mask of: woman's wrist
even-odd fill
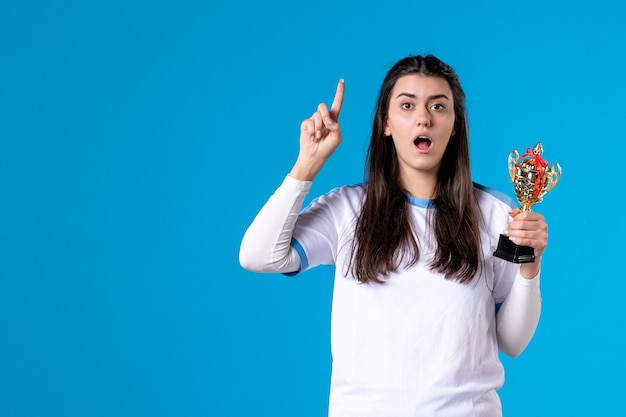
[[[315,163],[306,163],[298,159],[290,171],[289,176],[295,179],[302,181],[313,181],[319,171],[321,167],[317,167]]]
[[[530,263],[525,263],[521,265],[520,269],[520,273],[523,278],[530,280],[534,279],[539,273],[540,269],[541,257],[537,257],[534,262]]]

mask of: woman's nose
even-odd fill
[[[430,115],[427,109],[421,109],[417,114],[417,122],[418,126],[430,126]]]

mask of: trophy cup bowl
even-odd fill
[[[548,162],[540,156],[544,151],[540,142],[533,148],[528,148],[525,154],[520,157],[516,150],[511,152],[508,159],[508,167],[510,178],[514,185],[514,191],[523,211],[530,211],[534,205],[541,202],[546,194],[554,188],[561,176],[561,166],[556,162],[552,167],[548,167]],[[513,243],[505,234],[501,234],[499,240],[497,248],[493,255],[514,263],[527,263],[535,261],[534,248],[527,246],[523,246]]]

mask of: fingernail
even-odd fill
[[[321,130],[317,130],[315,134],[315,138],[318,139],[320,139],[322,135]]]
[[[519,238],[513,237],[509,237],[509,238],[513,243],[518,244],[519,242]]]
[[[328,127],[332,126],[334,122],[333,121],[333,120],[329,118],[325,118],[324,120],[324,124]]]

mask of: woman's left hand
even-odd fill
[[[543,215],[532,211],[522,211],[517,209],[509,213],[513,219],[508,225],[507,233],[511,241],[519,245],[528,246],[533,247],[536,260],[534,264],[522,264],[522,274],[527,278],[533,278],[539,271],[539,263],[547,245],[548,237],[548,227]]]

